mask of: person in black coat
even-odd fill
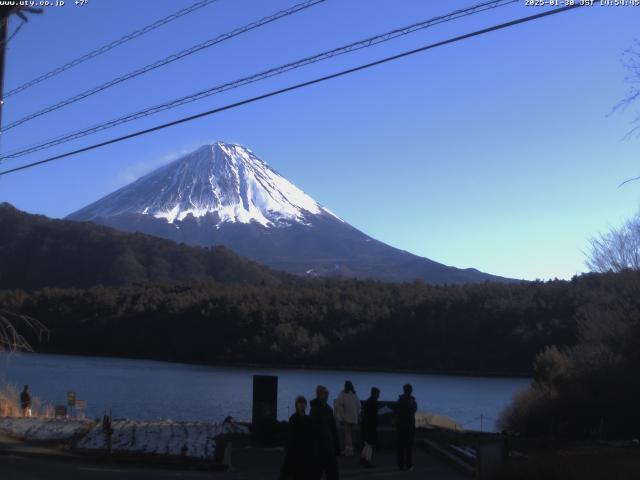
[[[31,394],[29,390],[29,386],[25,385],[23,390],[20,395],[21,408],[23,416],[30,417],[31,415],[31,411],[32,399]]]
[[[296,398],[295,405],[296,412],[289,419],[287,438],[284,463],[281,478],[288,480],[312,480],[314,473],[313,467],[315,455],[315,446],[314,431],[311,419],[306,413],[307,405],[306,397],[300,396]]]
[[[377,444],[378,410],[378,402],[380,391],[378,388],[372,386],[370,398],[364,402],[361,426],[361,437],[364,445],[362,450],[360,464],[367,469],[375,466],[371,463],[373,453],[373,449]]]
[[[398,400],[395,407],[397,439],[397,458],[398,468],[401,470],[407,469],[412,471],[413,467],[412,452],[415,434],[415,414],[417,410],[417,404],[415,399],[412,395],[412,387],[409,383],[403,386],[403,394],[399,396]]]
[[[320,385],[316,389],[316,398],[310,402],[311,407],[310,416],[313,425],[316,448],[315,469],[315,478],[320,479],[322,474],[326,474],[326,480],[336,480],[339,478],[337,458],[340,451],[338,434],[332,408],[328,404],[329,393],[326,387]]]

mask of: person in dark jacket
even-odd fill
[[[377,444],[378,410],[378,402],[380,391],[377,387],[372,387],[370,397],[364,402],[361,426],[361,437],[364,445],[362,450],[360,463],[363,467],[368,468],[374,467],[372,461],[373,449]]]
[[[283,466],[281,478],[288,480],[312,480],[314,473],[315,444],[314,441],[314,431],[311,419],[306,413],[307,405],[306,397],[298,396],[295,402],[295,408],[296,412],[290,417],[289,421],[284,466]]]
[[[319,385],[316,389],[316,398],[310,402],[311,407],[310,416],[313,426],[316,445],[315,472],[315,478],[319,479],[326,473],[326,480],[336,480],[339,478],[337,458],[340,451],[338,434],[332,408],[328,404],[329,393],[326,387]]]
[[[23,416],[30,417],[32,413],[31,410],[32,400],[28,385],[25,385],[23,390],[20,396],[21,408]]]
[[[398,400],[395,407],[397,440],[397,458],[398,468],[402,470],[406,469],[413,470],[413,465],[412,452],[415,434],[415,414],[417,410],[417,404],[415,399],[412,395],[412,386],[406,383],[403,387],[403,394],[399,396]]]

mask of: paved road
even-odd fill
[[[364,469],[358,464],[359,457],[340,458],[340,477],[347,479],[372,479],[381,480],[404,479],[455,480],[467,479],[465,476],[420,449],[416,447],[414,451],[414,458],[415,468],[413,472],[398,472],[395,466],[395,454],[390,450],[379,451],[373,461],[378,465],[376,469]],[[276,478],[283,459],[283,452],[279,449],[272,450],[258,449],[245,449],[241,450],[235,449],[233,455],[232,462],[237,468],[236,479],[257,480],[271,480]]]
[[[281,455],[278,451],[257,451],[243,452],[234,456],[237,467],[235,472],[213,472],[162,470],[123,465],[101,465],[66,459],[45,459],[16,455],[0,455],[0,478],[7,480],[118,480],[126,479],[139,480],[160,480],[169,479],[192,480],[210,479],[227,480],[247,480],[276,479]],[[416,459],[416,469],[412,472],[396,472],[389,463],[391,459],[390,453],[379,458],[379,468],[368,470],[360,469],[355,459],[341,459],[341,478],[356,479],[374,479],[379,480],[428,478],[432,480],[457,480],[466,478],[425,454],[419,453]],[[242,466],[240,461],[250,461]]]
[[[57,457],[45,457],[17,449],[14,453],[0,455],[0,480],[120,480],[124,479],[141,480],[162,480],[166,479],[197,480],[203,479],[232,480],[273,480],[277,478],[283,456],[282,449],[235,449],[231,460],[235,468],[233,472],[214,472],[165,470],[118,464],[101,464],[82,459],[61,456]],[[374,479],[379,480],[428,478],[432,480],[460,480],[466,478],[416,447],[415,454],[416,469],[412,472],[397,472],[394,468],[394,457],[392,451],[384,451],[378,454],[376,459],[378,469],[363,469],[359,466],[357,457],[340,459],[341,478],[350,479]]]
[[[95,479],[100,480],[124,479],[145,480],[181,479],[190,480],[212,478],[212,472],[190,472],[157,470],[124,466],[108,466],[74,462],[67,460],[43,459],[13,455],[9,456],[2,455],[0,459],[0,477],[4,480],[87,480]]]

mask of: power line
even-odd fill
[[[21,22],[8,37],[7,39],[1,42],[0,43],[0,47],[8,45],[11,41],[18,33],[26,22],[22,21]]]
[[[156,69],[162,67],[195,53],[252,30],[299,12],[326,1],[327,0],[308,0],[303,2],[228,32],[152,63],[68,98],[34,113],[28,115],[6,125],[2,130],[3,133],[24,123],[69,105],[124,82],[132,79]]]
[[[435,17],[339,47],[291,62],[253,75],[212,87],[196,93],[138,111],[100,124],[67,134],[10,152],[0,156],[0,161],[19,157],[74,140],[145,117],[233,89],[273,77],[304,66],[369,47],[436,25],[481,12],[518,2],[520,0],[493,0],[481,3],[471,7]]]
[[[140,29],[134,31],[124,36],[98,48],[58,67],[27,82],[11,90],[4,95],[5,99],[53,77],[57,76],[61,73],[109,51],[119,46],[154,30],[164,25],[217,1],[219,0],[201,0],[184,9],[178,11],[154,22]]]
[[[89,151],[167,128],[252,103],[268,98],[357,72],[435,48],[454,43],[470,38],[514,26],[581,7],[581,3],[567,6],[543,12],[496,25],[407,51],[372,62],[364,64],[321,77],[256,96],[237,102],[166,123],[118,137],[85,147],[7,170],[0,171],[0,176],[5,175]]]

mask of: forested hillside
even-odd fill
[[[17,288],[32,290],[47,287],[88,287],[101,284],[108,285],[121,285],[139,282],[181,282],[208,279],[224,282],[255,283],[278,283],[285,276],[241,257],[223,247],[206,248],[186,246],[147,235],[122,233],[110,228],[86,222],[76,222],[50,219],[46,217],[24,213],[5,203],[0,205],[0,288]]]
[[[549,345],[571,345],[575,342],[577,321],[596,300],[604,284],[614,290],[640,278],[638,273],[590,274],[568,281],[533,282],[518,284],[482,284],[458,286],[432,286],[417,282],[409,284],[391,284],[372,281],[321,279],[275,285],[238,285],[204,282],[176,285],[137,285],[118,287],[95,287],[87,290],[65,289],[47,289],[32,293],[5,291],[0,294],[0,308],[29,315],[41,321],[51,329],[50,341],[34,345],[41,351],[138,357],[190,362],[231,362],[361,368],[434,370],[476,373],[530,373],[535,355]]]

